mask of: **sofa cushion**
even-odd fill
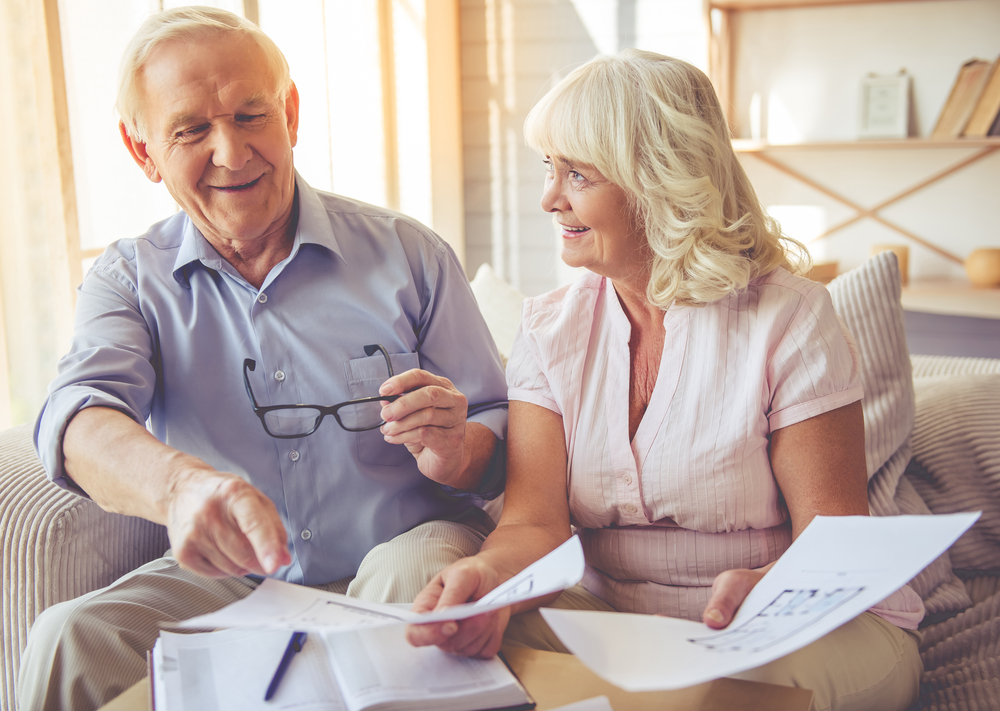
[[[918,410],[914,431],[914,459],[907,471],[907,476],[934,514],[964,511],[984,511],[978,522],[952,546],[950,553],[955,569],[980,574],[1000,575],[1000,375],[979,372],[941,377],[915,378]]]
[[[490,264],[484,263],[479,268],[475,277],[470,284],[481,311],[505,365],[521,321],[522,303],[525,296],[496,275]]]

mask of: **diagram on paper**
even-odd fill
[[[862,587],[841,587],[830,589],[785,589],[755,615],[736,627],[706,637],[688,638],[689,642],[717,652],[749,651],[758,652],[782,641],[814,624],[829,613],[858,595],[866,588]]]

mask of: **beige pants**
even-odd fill
[[[734,676],[737,678],[810,689],[814,692],[813,709],[817,711],[906,711],[917,700],[922,664],[918,653],[919,633],[903,630],[871,613],[867,612],[806,647],[763,666]],[[537,611],[513,616],[504,637],[504,644],[558,652],[568,652]],[[610,606],[578,585],[565,592],[550,605],[557,608],[614,611]]]
[[[53,710],[80,711],[98,708],[146,676],[146,655],[159,634],[161,621],[176,621],[212,612],[249,595],[258,584],[249,578],[209,579],[181,568],[169,554],[138,569],[108,587],[46,609],[33,623],[21,661],[16,700],[19,711]],[[365,557],[356,576],[318,587],[373,601],[410,603],[436,573],[456,560],[477,553],[491,526],[473,516],[463,518],[464,523],[437,521],[426,523],[377,547]]]

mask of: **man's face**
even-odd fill
[[[285,231],[290,219],[294,195],[292,147],[296,144],[298,97],[294,87],[286,100],[279,96],[260,50],[230,34],[216,34],[198,41],[173,40],[154,50],[139,79],[142,109],[148,128],[148,142],[144,144],[126,138],[127,147],[152,181],[163,180],[175,200],[211,243],[237,247]]]

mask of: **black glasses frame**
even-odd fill
[[[268,406],[260,407],[253,394],[249,379],[248,372],[254,372],[257,364],[253,359],[247,358],[243,361],[243,373],[246,390],[255,414],[260,420],[267,434],[272,437],[282,439],[291,439],[304,437],[313,434],[327,415],[332,415],[341,428],[349,432],[362,432],[376,429],[384,425],[384,421],[372,426],[356,428],[346,426],[338,414],[339,410],[347,406],[383,401],[392,402],[402,396],[398,395],[383,396],[379,395],[349,400],[330,406],[298,404]],[[265,418],[268,413],[278,410],[293,410],[296,409],[311,409],[319,411],[319,416],[315,419],[312,429],[300,434],[275,434],[269,429]],[[365,355],[371,356],[379,351],[385,359],[389,378],[393,377],[394,373],[389,356],[384,346],[377,344],[364,346]]]

